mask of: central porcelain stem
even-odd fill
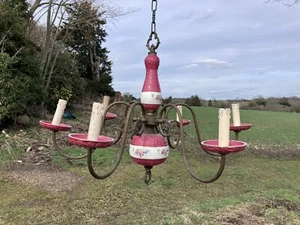
[[[146,75],[141,95],[141,103],[143,104],[146,111],[150,110],[151,111],[157,111],[160,106],[162,102],[162,98],[160,86],[158,78],[158,68],[160,60],[159,59],[157,55],[153,53],[150,53],[145,59]]]
[[[133,160],[137,163],[143,165],[148,168],[152,168],[152,166],[157,165],[163,163],[167,159],[169,152],[169,147],[165,138],[161,134],[157,133],[155,119],[157,115],[157,111],[162,103],[162,98],[160,86],[158,78],[158,73],[159,59],[156,54],[150,53],[145,59],[146,75],[141,95],[141,102],[143,105],[146,112],[146,128],[144,133],[140,136],[134,136],[131,141],[130,148],[130,154]]]

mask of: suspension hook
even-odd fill
[[[150,52],[148,53],[155,53],[155,50],[159,47],[160,43],[160,40],[156,31],[156,15],[157,7],[158,3],[157,0],[152,0],[151,4],[152,18],[151,27],[151,31],[148,39],[147,42],[146,46]],[[151,42],[154,38],[156,41],[156,43],[151,44]]]

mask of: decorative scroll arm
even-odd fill
[[[184,163],[188,171],[191,175],[194,178],[199,181],[203,183],[209,183],[213,182],[219,178],[224,170],[225,166],[226,159],[225,155],[221,154],[212,153],[203,149],[202,146],[201,142],[200,131],[198,125],[197,119],[195,113],[191,107],[185,104],[181,104],[182,106],[187,108],[190,112],[191,113],[193,118],[193,122],[195,126],[196,133],[198,141],[202,149],[202,150],[211,155],[219,157],[220,156],[221,157],[220,161],[220,165],[218,170],[217,172],[212,178],[208,179],[204,179],[194,173],[191,168],[186,157],[185,149],[185,145],[184,136],[183,137],[181,133],[181,149],[183,157]],[[179,115],[180,120],[182,120],[180,113]],[[180,123],[180,126],[182,126],[182,123]]]
[[[57,135],[57,131],[51,131],[53,132],[52,137],[53,148],[61,155],[66,158],[69,159],[81,159],[87,157],[87,154],[85,154],[77,156],[72,156],[68,154],[67,154],[58,146],[57,142],[56,138],[57,140],[56,133]]]
[[[137,105],[141,105],[142,104],[135,102],[137,103],[133,103],[128,109],[128,111],[125,118],[125,122],[124,129],[122,132],[123,135],[122,136],[121,145],[117,159],[110,170],[104,174],[99,175],[101,174],[96,173],[93,167],[93,162],[92,157],[93,159],[93,153],[95,149],[88,149],[87,162],[89,171],[92,176],[97,179],[104,179],[110,176],[117,168],[122,158],[126,144],[127,138],[129,132],[131,115],[133,114],[134,109]]]
[[[124,116],[119,122],[117,129],[115,130],[117,134],[115,138],[114,136],[114,144],[118,142],[121,138],[123,133],[124,133],[124,120],[125,120],[127,115],[128,109],[130,106],[130,104],[126,102],[121,101],[117,101],[109,105],[103,113],[103,115],[106,115],[112,107],[119,105],[120,106],[124,105],[125,107],[125,111],[124,109],[125,114]],[[105,124],[106,120],[103,120],[102,123],[103,123],[101,127],[104,129],[105,129]]]
[[[170,147],[175,147],[180,146],[183,158],[184,163],[186,168],[193,178],[203,183],[209,183],[213,182],[218,179],[221,175],[225,167],[225,155],[221,155],[216,153],[212,153],[203,149],[202,147],[199,128],[198,125],[196,116],[192,108],[189,106],[185,104],[180,103],[180,104],[173,105],[169,104],[164,106],[160,113],[161,118],[165,117],[164,120],[169,122],[168,117],[168,116],[171,110],[174,109],[178,116],[179,120],[180,121],[176,121],[178,128],[178,130],[176,130],[176,134],[178,139],[176,143],[174,144],[173,145],[169,138],[172,136],[172,132],[168,133],[165,129],[163,134],[167,137],[169,144],[171,144]],[[215,156],[220,157],[220,165],[218,170],[214,176],[212,178],[208,179],[204,179],[199,176],[194,172],[192,170],[187,159],[186,153],[185,140],[185,135],[183,127],[183,119],[181,114],[178,108],[176,106],[181,105],[189,110],[192,115],[194,126],[195,124],[196,136],[197,134],[197,139],[202,150],[211,155]],[[160,133],[162,129],[160,126]]]
[[[198,142],[201,147],[202,150],[206,152],[206,153],[211,155],[214,156],[220,156],[220,154],[216,153],[210,152],[204,149],[202,146],[199,126],[198,124],[196,115],[194,111],[189,105],[185,104],[178,104],[181,105],[189,110],[192,115],[193,120],[195,128],[195,130]]]
[[[183,126],[179,127],[180,121],[172,120],[168,119],[169,114],[172,109],[173,109],[177,112],[175,113],[179,113],[179,110],[175,106],[171,104],[168,104],[164,106],[160,112],[159,117],[161,118],[161,122],[159,124],[157,129],[159,133],[166,137],[169,145],[172,149],[176,149],[178,146],[180,142],[180,134],[183,132],[184,134],[184,131],[179,129],[183,129]],[[171,137],[175,137],[175,140],[173,141],[172,142]],[[171,129],[175,127],[175,131]]]
[[[187,159],[184,151],[185,151],[184,147],[182,147],[182,152],[184,163],[188,171],[192,177],[199,181],[203,183],[210,183],[216,181],[222,174],[224,170],[225,166],[226,159],[225,155],[221,155],[220,164],[219,168],[217,172],[212,178],[208,179],[204,179],[194,173],[190,167],[190,166]]]

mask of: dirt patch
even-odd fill
[[[65,171],[60,167],[54,164],[49,154],[43,151],[38,148],[33,148],[29,150],[31,151],[26,151],[19,160],[13,162],[5,173],[9,177],[16,181],[36,185],[48,191],[52,191],[56,192],[63,191],[70,191],[74,189],[81,183],[82,183],[84,178],[72,173]]]
[[[224,212],[218,215],[217,218],[218,223],[222,224],[223,225],[240,225],[244,224],[251,225],[262,225],[266,224],[266,219],[256,212],[249,206],[243,206],[238,208],[237,208],[230,211]]]
[[[271,158],[290,159],[295,160],[300,159],[300,145],[295,145],[294,147],[276,144],[272,145],[258,144],[255,145],[250,143],[245,152],[247,154],[255,155],[263,157]]]
[[[279,199],[275,199],[271,200],[267,199],[258,199],[255,205],[246,204],[230,210],[226,210],[222,212],[218,212],[216,215],[216,218],[219,224],[226,225],[261,225],[272,224],[276,221],[278,222],[280,217],[281,223],[278,224],[299,224],[300,221],[287,221],[288,215],[291,211],[295,212],[296,214],[300,212],[300,207],[296,203],[285,200]],[[276,216],[273,215],[269,212],[273,212]]]

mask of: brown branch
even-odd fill
[[[41,2],[41,0],[35,0],[34,4],[31,7],[29,11],[29,13],[30,17],[34,17],[34,15],[37,9],[43,6],[45,6],[45,8],[47,8],[49,4],[56,6],[66,6],[71,4],[73,3],[67,3],[70,1],[68,0],[64,3],[65,4],[53,2],[53,0],[52,0],[45,2]]]
[[[22,47],[10,58],[13,59],[19,54],[20,50],[21,51],[25,48],[23,47]]]
[[[284,2],[284,0],[268,0],[264,2],[264,4],[272,2],[275,2],[280,3],[286,6],[290,7],[300,2],[298,1],[300,0],[293,0],[294,2],[289,4]]]
[[[31,16],[32,18],[34,13],[37,9],[37,8],[41,6],[41,0],[35,0],[34,4],[32,5],[29,11],[30,18]]]
[[[12,29],[12,25],[4,35],[0,42],[0,45],[3,43],[7,35],[10,31]]]

